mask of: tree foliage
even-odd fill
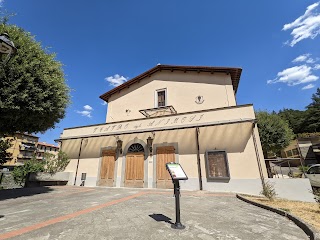
[[[296,110],[290,109],[284,109],[279,111],[279,116],[284,119],[289,123],[289,125],[293,130],[295,134],[310,133],[320,132],[320,88],[318,88],[315,94],[312,95],[312,103],[307,106],[305,111]]]
[[[320,132],[320,88],[317,88],[317,89],[316,93],[312,95],[312,103],[307,106],[305,123],[306,127],[306,132]]]
[[[11,147],[11,145],[12,139],[8,139],[0,138],[0,166],[7,162],[7,161],[11,160],[12,154],[6,151]]]
[[[305,132],[305,124],[306,112],[304,111],[289,109],[282,109],[284,110],[280,110],[278,114],[279,114],[280,117],[287,121],[290,127],[293,131],[296,134]]]
[[[62,65],[59,61],[55,60],[55,54],[49,52],[47,48],[42,49],[41,44],[35,40],[31,34],[16,26],[12,25],[7,25],[2,22],[0,25],[0,33],[7,32],[18,50],[17,54],[5,65],[0,67],[0,133],[29,132],[43,132],[51,128],[65,116],[65,110],[69,102],[69,89],[65,82],[64,74],[62,70]]]
[[[66,153],[61,151],[59,151],[57,156],[56,156],[53,154],[49,153],[45,153],[44,160],[45,158],[45,171],[53,174],[57,172],[64,171],[70,161]]]
[[[45,154],[45,161],[41,160],[37,160],[35,154],[32,159],[25,162],[24,165],[15,167],[12,173],[13,175],[14,181],[22,186],[23,186],[29,173],[45,172],[53,174],[57,172],[64,171],[64,170],[69,163],[70,161],[66,153],[61,151],[60,150],[57,156],[56,156],[52,154],[48,153]]]
[[[290,143],[290,142],[294,137],[293,130],[289,127],[288,123],[275,113],[269,113],[265,111],[256,112],[256,116],[261,142],[265,158],[267,158],[268,154],[272,154],[279,155],[282,148],[287,147]]]
[[[38,172],[43,172],[44,170],[44,163],[45,162],[36,160],[36,159],[35,155],[32,159],[25,162],[24,165],[15,167],[12,173],[15,183],[20,185],[23,186],[29,173]]]

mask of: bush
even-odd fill
[[[57,156],[53,154],[47,153],[46,152],[44,157],[45,159],[45,172],[47,172],[53,174],[57,172],[64,171],[66,167],[69,163],[70,161],[66,153],[59,151]]]
[[[310,168],[307,166],[299,166],[299,170],[301,173],[308,172],[306,171]]]
[[[263,188],[261,192],[259,193],[263,195],[271,201],[273,201],[276,195],[277,195],[275,190],[274,185],[267,181],[265,181],[263,185]]]
[[[20,185],[23,186],[29,173],[36,172],[43,172],[45,168],[44,167],[44,162],[36,160],[36,159],[34,156],[33,159],[26,161],[24,165],[15,167],[12,173],[15,183]]]

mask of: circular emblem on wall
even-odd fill
[[[201,104],[205,101],[204,100],[203,96],[197,96],[195,101],[197,104]]]

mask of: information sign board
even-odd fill
[[[166,167],[169,172],[170,176],[171,176],[172,180],[187,180],[188,178],[184,171],[179,163],[170,162],[172,163],[166,163]]]

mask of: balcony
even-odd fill
[[[33,156],[31,155],[26,155],[20,154],[16,157],[19,159],[32,159]]]
[[[23,138],[21,142],[23,143],[27,143],[36,144],[37,142],[37,140],[32,139],[28,139],[24,138],[24,140]]]
[[[23,151],[30,151],[34,152],[36,149],[36,147],[35,146],[21,145],[20,146],[20,150]]]

